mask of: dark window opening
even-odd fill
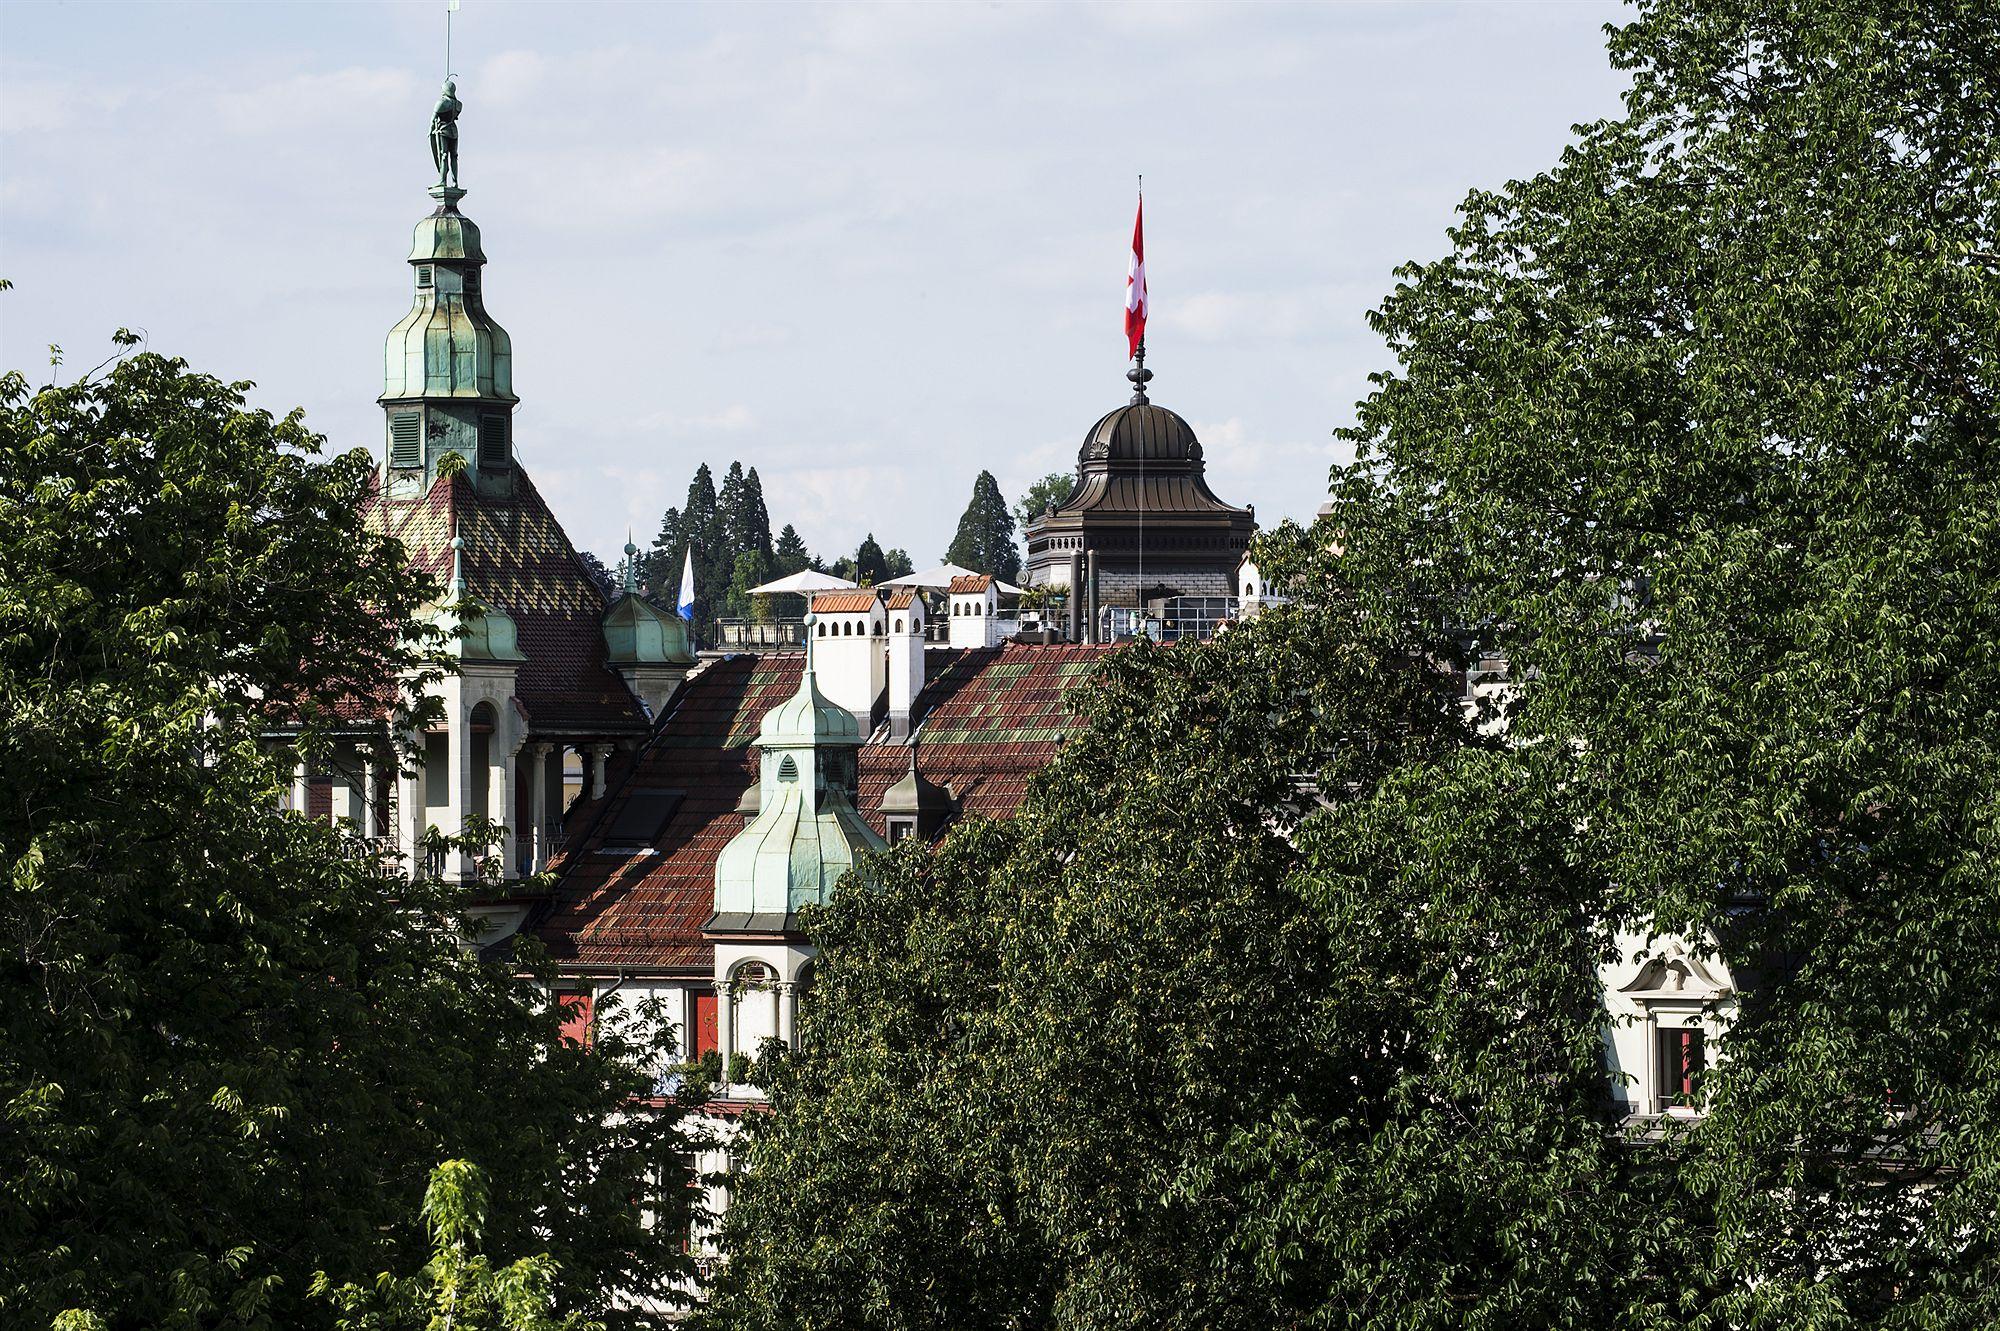
[[[1661,1028],[1658,1035],[1658,1093],[1661,1109],[1674,1104],[1691,1105],[1696,1102],[1705,1068],[1705,1032],[1699,1028]]]
[[[479,462],[482,467],[497,467],[506,465],[508,460],[507,417],[504,413],[484,413],[479,417],[478,448]]]
[[[416,284],[419,289],[427,289],[433,287],[433,267],[428,264],[421,264],[416,267]]]

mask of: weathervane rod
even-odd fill
[[[452,15],[459,7],[459,0],[447,0],[446,11],[446,49],[444,74],[448,80],[451,76],[451,64]]]

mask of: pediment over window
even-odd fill
[[[1650,958],[1643,964],[1635,978],[1618,991],[1627,998],[1642,1001],[1679,1000],[1693,1002],[1709,1002],[1728,996],[1732,991],[1711,966],[1676,948],[1661,955]]]

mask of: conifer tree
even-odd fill
[[[753,550],[768,561],[774,558],[775,552],[770,523],[770,519],[758,471],[754,466],[748,469],[744,480],[742,506],[743,522],[736,549],[740,552]]]
[[[774,576],[784,576],[801,571],[811,566],[812,560],[807,547],[792,525],[788,523],[783,528],[776,542],[774,553]]]
[[[882,548],[870,531],[859,545],[853,560],[853,579],[864,585],[876,585],[889,576],[889,566]]]
[[[1014,540],[1015,522],[991,472],[982,470],[976,479],[971,498],[962,516],[955,536],[944,556],[946,561],[1009,581],[1017,581],[1020,575],[1021,557]]]

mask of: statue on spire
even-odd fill
[[[459,170],[457,119],[463,106],[455,94],[455,81],[447,78],[431,122],[430,141],[434,164],[439,173],[438,185],[458,186]]]

